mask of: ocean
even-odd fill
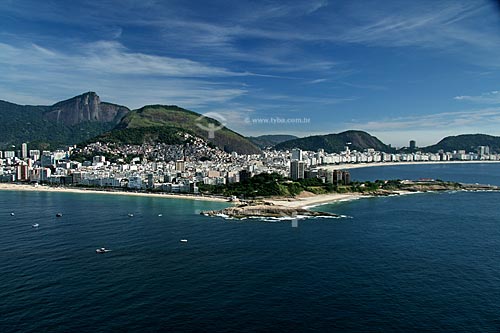
[[[456,332],[499,332],[500,325],[500,193],[490,192],[425,193],[390,197],[369,198],[323,205],[314,209],[343,214],[349,218],[300,220],[297,228],[292,228],[290,222],[237,221],[200,216],[200,210],[224,208],[224,203],[158,198],[117,196],[94,194],[46,193],[0,191],[0,332],[122,332],[126,331],[171,332],[251,332],[258,331],[291,332],[321,331],[378,332],[423,331]],[[353,179],[428,178],[500,185],[500,164],[470,165],[417,165],[352,169]],[[111,248],[108,254],[95,254],[95,248]]]

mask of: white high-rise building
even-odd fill
[[[27,143],[22,143],[21,154],[21,158],[24,159],[28,157],[28,148]]]

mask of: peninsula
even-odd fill
[[[500,186],[473,184],[468,184],[427,179],[428,180],[410,181],[406,180],[378,181],[374,183],[369,182],[359,183],[350,188],[350,192],[340,193],[332,193],[316,195],[310,192],[304,191],[299,195],[292,197],[271,197],[267,199],[257,200],[252,200],[230,207],[220,210],[205,211],[200,214],[208,216],[221,216],[238,219],[251,218],[281,218],[285,217],[292,218],[323,217],[339,217],[339,215],[330,213],[310,210],[309,208],[321,204],[344,200],[351,200],[361,198],[365,198],[383,196],[400,195],[414,193],[456,191],[500,191]]]

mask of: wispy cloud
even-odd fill
[[[328,79],[324,78],[320,78],[318,79],[313,80],[306,82],[309,84],[315,84],[322,83],[328,81]]]
[[[339,83],[345,86],[355,88],[373,90],[387,90],[388,88],[384,86],[372,84],[362,84],[347,82],[341,81]]]
[[[0,62],[14,66],[23,66],[33,64],[43,64],[50,67],[58,66],[72,68],[77,68],[104,73],[132,75],[150,75],[174,77],[214,77],[229,76],[252,75],[251,73],[236,73],[223,68],[207,65],[187,59],[153,55],[130,51],[121,44],[113,41],[100,41],[92,43],[73,46],[73,53],[65,53],[51,50],[35,44],[31,47],[17,47],[0,43]]]
[[[79,1],[73,2],[24,0],[0,2],[0,21],[5,23],[0,35],[0,98],[22,103],[54,101],[93,89],[106,100],[137,107],[147,103],[177,104],[200,111],[220,111],[236,123],[246,112],[266,116],[307,113],[317,117],[331,115],[332,121],[318,122],[306,130],[315,131],[340,126],[353,114],[363,120],[344,124],[355,128],[366,119],[374,119],[362,125],[367,129],[389,132],[423,130],[425,126],[444,131],[450,128],[482,128],[491,124],[499,125],[497,110],[482,109],[424,115],[414,91],[426,91],[430,71],[443,70],[427,105],[448,111],[454,107],[451,89],[466,89],[459,79],[486,76],[483,81],[494,80],[500,65],[500,37],[497,30],[499,20],[492,0],[420,1],[377,0],[351,1],[300,0],[289,2],[271,0],[194,2],[146,0],[98,1]],[[456,96],[455,100],[499,107],[497,92]],[[387,106],[396,116],[411,113],[416,117],[378,118],[372,114],[385,112]],[[491,89],[476,81],[475,88],[484,91]],[[445,85],[448,75],[456,80],[456,85]],[[74,15],[75,12],[87,12],[93,15]],[[414,66],[407,72],[400,69]]]
[[[3,69],[0,81],[6,88],[1,91],[4,95],[2,99],[10,99],[15,102],[28,103],[27,100],[18,100],[26,94],[26,86],[39,88],[35,94],[43,101],[51,98],[64,98],[84,91],[93,90],[131,107],[138,107],[145,103],[170,103],[190,107],[198,107],[226,102],[246,94],[247,90],[234,84],[218,83],[212,79],[219,77],[239,77],[241,73],[234,73],[219,67],[213,67],[189,60],[157,56],[131,52],[116,42],[97,42],[73,49],[73,53],[64,53],[48,49],[36,44],[17,46],[0,43],[0,65]]]
[[[439,129],[484,128],[489,128],[500,125],[500,107],[486,108],[453,112],[447,112],[416,116],[397,117],[392,119],[388,118],[374,121],[364,122],[354,122],[345,124],[348,126],[357,126],[367,130],[382,131],[397,131],[406,130],[427,129],[431,128],[435,130]]]
[[[280,103],[282,106],[287,105],[294,104],[295,106],[302,107],[300,106],[314,103],[316,105],[331,105],[354,101],[357,100],[357,97],[346,97],[324,96],[299,96],[284,94],[271,94],[263,93],[258,95],[258,100],[264,100],[271,101]]]
[[[391,143],[397,146],[403,146],[408,145],[408,140],[412,139],[417,140],[419,146],[424,146],[436,143],[446,136],[464,134],[475,134],[477,133],[495,135],[500,135],[500,107],[490,107],[477,109],[438,113],[416,116],[408,116],[368,121],[369,122],[357,121],[346,122],[339,126],[343,129],[348,129],[357,128],[368,132],[376,136],[385,142]]]
[[[469,96],[465,95],[455,96],[454,98],[455,100],[464,101],[481,104],[500,104],[500,91],[490,91],[492,92],[487,92],[480,95],[474,96]]]

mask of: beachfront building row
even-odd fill
[[[47,183],[59,185],[72,185],[123,188],[134,190],[159,190],[178,193],[197,193],[198,189],[196,184],[219,185],[244,181],[256,174],[273,172],[295,180],[307,178],[318,178],[327,183],[337,184],[350,182],[350,175],[339,171],[344,164],[364,163],[405,162],[467,160],[500,160],[498,154],[492,154],[487,146],[478,147],[476,152],[459,151],[432,153],[415,152],[411,153],[386,153],[368,149],[360,152],[347,148],[339,153],[327,153],[321,149],[315,152],[296,149],[285,151],[265,150],[261,154],[245,155],[225,152],[209,146],[202,140],[195,140],[189,146],[156,144],[135,146],[131,145],[116,146],[108,144],[94,143],[82,149],[71,147],[54,151],[29,150],[27,145],[22,147],[22,152],[3,151],[0,160],[0,182],[26,182]],[[72,160],[79,156],[81,161]]]

